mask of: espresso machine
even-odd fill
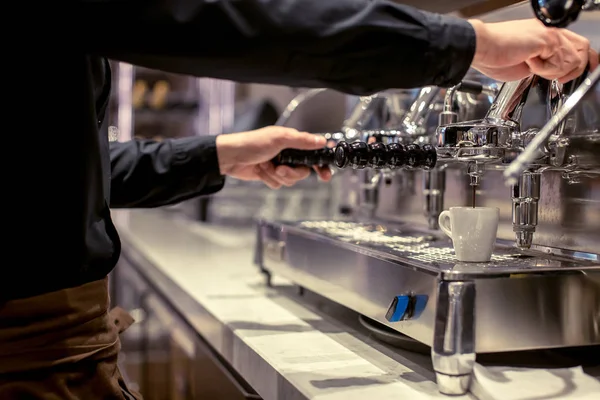
[[[339,132],[324,134],[333,145],[315,152],[285,150],[273,162],[292,165],[332,165],[341,171],[332,179],[348,179],[347,190],[360,199],[358,208],[348,217],[334,220],[259,221],[256,262],[266,273],[280,275],[430,348],[439,391],[452,396],[468,392],[476,354],[600,345],[600,85],[600,68],[564,85],[533,76],[499,85],[474,75],[452,88],[425,87],[415,93],[402,92],[403,99],[410,98],[408,107],[395,107],[400,92],[388,92],[362,97]],[[438,230],[437,220],[442,209],[472,204],[500,208],[498,238],[491,261],[484,263],[457,262],[451,241]],[[581,11],[599,9],[600,1],[531,1],[536,15],[545,25],[563,27],[575,20]]]

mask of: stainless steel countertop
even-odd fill
[[[434,379],[430,358],[421,354],[390,348],[372,339],[358,322],[356,314],[310,293],[300,296],[293,284],[275,276],[272,288],[266,287],[264,277],[252,263],[255,232],[247,229],[217,227],[199,224],[163,210],[113,211],[113,215],[123,243],[123,256],[143,268],[143,272],[180,312],[198,333],[202,335],[265,400],[280,400],[313,399],[322,400],[405,399],[416,400],[449,397],[439,394]],[[455,399],[476,399],[471,395],[455,397]]]
[[[169,293],[169,298],[195,328],[265,400],[286,399],[352,400],[357,399],[417,399],[447,398],[437,392],[429,356],[389,349],[361,331],[355,315],[310,294],[299,296],[294,286],[282,279],[274,278],[272,288],[266,287],[263,276],[252,263],[254,232],[201,225],[159,210],[112,212],[122,240],[124,256],[148,265],[148,277],[160,288]],[[457,399],[475,399],[471,395]]]

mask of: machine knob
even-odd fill
[[[400,168],[406,165],[408,156],[407,152],[405,148],[402,144],[392,143],[387,146],[388,154],[388,164],[389,168],[393,169]]]
[[[431,169],[436,166],[437,158],[437,153],[435,149],[432,145],[427,144],[420,146],[417,144],[410,144],[406,146],[407,159],[406,163],[408,167],[414,168]]]
[[[368,145],[369,149],[369,161],[368,166],[377,169],[381,169],[387,166],[389,157],[389,153],[386,145],[380,142],[376,142]]]
[[[407,295],[399,295],[394,297],[385,316],[388,322],[397,322],[419,318],[426,306],[428,299],[428,295],[415,295],[409,294]]]
[[[403,145],[398,143],[393,143],[386,145],[380,142],[371,143],[359,142],[358,141],[353,143],[341,142],[336,146],[335,153],[335,163],[337,167],[342,168],[351,167],[355,169],[363,169],[367,167],[378,169],[387,167],[394,169],[404,167],[428,169],[435,167],[437,159],[437,153],[435,149],[432,145],[427,144],[420,146],[416,144]]]
[[[334,150],[330,148],[325,148],[317,150],[307,150],[285,149],[271,161],[276,165],[299,166],[323,166],[333,164],[335,156],[334,154]]]
[[[349,166],[355,169],[363,169],[369,165],[370,158],[370,152],[369,145],[364,142],[355,142],[349,143],[342,141],[336,146],[335,153],[335,163],[338,168],[345,168]]]

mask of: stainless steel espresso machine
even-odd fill
[[[257,263],[267,273],[281,275],[304,287],[430,347],[439,390],[446,394],[459,395],[468,392],[476,354],[600,344],[600,82],[600,68],[564,85],[535,76],[498,85],[475,74],[451,89],[427,87],[417,91],[393,91],[362,97],[339,133],[326,134],[335,146],[315,152],[283,151],[275,161],[281,164],[334,165],[341,171],[333,179],[345,179],[347,192],[359,203],[348,218],[325,221],[261,221],[258,226]],[[457,263],[451,241],[438,231],[437,220],[443,208],[472,204],[499,207],[501,218],[494,255],[489,263]],[[533,1],[536,15],[547,25],[564,26],[576,19],[581,10],[598,9],[600,1]]]

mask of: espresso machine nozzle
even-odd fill
[[[470,186],[475,187],[480,185],[480,182],[485,169],[485,164],[476,161],[472,161],[467,164],[467,173],[470,178]]]
[[[512,208],[513,230],[515,233],[516,246],[521,249],[528,249],[531,247],[538,220],[538,205],[540,197],[541,181],[541,173],[537,172],[529,171],[520,175],[518,182],[512,186]]]

